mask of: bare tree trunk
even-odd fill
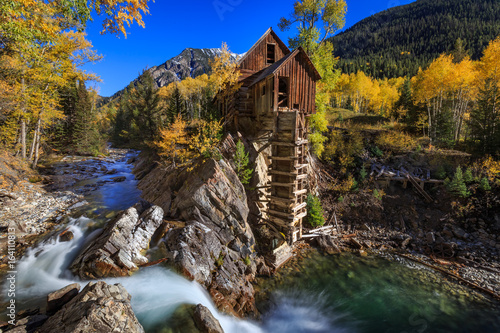
[[[32,161],[35,148],[37,138],[38,134],[38,122],[37,125],[35,129],[31,146],[29,156],[29,161]]]
[[[24,117],[21,121],[21,130],[20,137],[22,148],[22,159],[26,159],[26,125]]]
[[[33,167],[34,169],[37,165],[39,157],[39,150],[41,138],[41,120],[39,117],[37,125],[37,133],[35,151],[35,155],[32,168]]]

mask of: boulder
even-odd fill
[[[198,304],[194,311],[193,317],[197,328],[203,333],[224,333],[224,332],[219,322],[212,314],[209,309],[202,305]]]
[[[162,223],[163,217],[163,210],[157,206],[152,206],[145,202],[141,202],[119,214],[114,220],[108,223],[99,236],[83,249],[73,262],[70,268],[74,273],[83,279],[97,279],[107,277],[115,277],[126,276],[137,270],[139,265],[140,266],[148,263],[148,259],[142,253],[148,249],[151,238],[155,232]]]
[[[67,242],[73,239],[74,237],[74,236],[73,232],[68,229],[64,229],[59,235],[59,238],[60,242]]]
[[[81,287],[78,283],[74,283],[54,292],[50,293],[47,297],[47,305],[46,312],[50,315],[56,312],[60,309],[67,303],[73,299],[80,291]]]
[[[217,161],[211,159],[204,161],[200,159],[192,170],[175,171],[162,178],[158,167],[140,181],[144,197],[152,199],[155,204],[160,204],[168,210],[168,215],[188,222],[183,229],[171,229],[166,235],[163,242],[166,257],[181,273],[205,286],[213,296],[216,305],[230,313],[242,315],[255,311],[254,300],[254,290],[250,282],[254,278],[255,270],[249,269],[245,262],[255,257],[255,239],[247,220],[249,212],[245,189],[227,161],[221,160]],[[152,175],[159,177],[155,186]]]
[[[102,281],[97,282],[90,282],[79,294],[66,304],[54,315],[49,318],[36,332],[45,333],[62,332],[66,333],[89,332],[112,332],[143,333],[144,329],[140,324],[132,310],[130,303],[131,297],[121,284],[109,285]]]
[[[125,176],[120,176],[122,177],[116,177],[112,178],[113,182],[123,182],[127,179],[126,178]]]

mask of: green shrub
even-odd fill
[[[307,221],[312,227],[316,227],[324,225],[325,221],[323,214],[323,210],[320,199],[316,196],[309,194],[307,198]]]
[[[365,165],[363,165],[360,171],[360,180],[363,181],[365,180],[368,174],[368,172],[366,170]]]
[[[378,146],[375,146],[371,148],[371,151],[374,156],[378,157],[382,157],[384,153],[383,152]]]
[[[480,188],[485,191],[490,191],[491,189],[491,187],[489,181],[486,177],[483,177],[480,182]]]
[[[374,189],[373,194],[373,196],[377,199],[381,201],[383,197],[385,194],[386,193],[382,190],[379,191],[378,189]]]
[[[251,264],[251,260],[249,256],[247,255],[246,257],[242,259],[244,263],[246,266],[250,266]]]
[[[442,180],[446,179],[447,177],[447,172],[444,166],[442,165],[440,165],[437,170],[435,175],[437,179]]]
[[[465,183],[469,183],[473,182],[474,178],[472,174],[472,172],[470,168],[467,168],[466,172],[463,174],[463,178],[465,182]]]
[[[248,167],[249,161],[248,154],[245,150],[244,144],[239,140],[236,145],[236,151],[234,156],[235,170],[242,184],[249,184],[250,179],[252,175],[252,170]]]
[[[456,170],[453,180],[447,185],[449,192],[457,196],[464,198],[468,197],[470,193],[468,192],[467,187],[465,183],[461,167],[459,165]]]

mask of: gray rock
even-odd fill
[[[163,210],[157,206],[151,206],[146,203],[139,203],[132,207],[126,210],[116,217],[113,221],[109,222],[100,235],[80,252],[70,267],[73,272],[84,279],[96,279],[106,277],[113,277],[126,276],[138,269],[138,266],[146,264],[149,260],[141,254],[148,249],[151,238],[155,232],[162,223],[163,217]]]
[[[112,178],[113,182],[123,182],[127,179],[126,178],[125,176],[120,176],[122,177],[116,177]]]
[[[141,179],[139,186],[143,191],[143,196],[168,210],[170,216],[190,222],[183,229],[169,230],[164,239],[165,255],[181,273],[205,286],[211,293],[217,305],[228,312],[236,312],[241,315],[255,310],[253,296],[254,290],[250,282],[254,277],[254,270],[247,274],[247,267],[244,263],[245,259],[255,257],[255,240],[247,220],[249,211],[245,189],[229,164],[225,160],[216,161],[212,159],[205,161],[198,161],[193,170],[166,172],[158,166]]]
[[[462,229],[454,225],[452,231],[456,238],[457,237],[458,239],[465,240],[466,238],[466,232]]]
[[[200,332],[205,333],[224,333],[224,332],[219,322],[212,314],[209,309],[202,305],[198,303],[194,311],[193,317],[196,325]]]
[[[430,244],[435,242],[436,241],[435,236],[433,232],[430,232],[426,234],[426,239],[427,243],[429,243]]]
[[[60,310],[46,321],[38,330],[39,333],[49,333],[58,332],[62,333],[97,332],[114,332],[143,333],[144,329],[140,324],[132,310],[130,303],[131,296],[127,292],[124,287],[119,284],[113,285],[109,285],[104,282],[100,281],[98,282],[91,282],[75,297],[70,301]]]
[[[50,293],[47,297],[47,306],[46,311],[48,315],[52,314],[56,312],[77,295],[81,288],[80,284],[74,283],[54,292]]]

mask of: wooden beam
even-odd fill
[[[301,190],[295,191],[292,193],[296,196],[302,195],[303,194],[307,194],[308,190],[307,189],[303,189]]]
[[[271,200],[274,200],[286,203],[294,204],[296,200],[295,197],[291,198],[284,198],[273,196],[271,196],[267,197]]]
[[[296,217],[292,214],[278,211],[269,209],[268,214],[272,215],[276,215],[287,219],[290,220],[294,220],[295,218]]]
[[[283,183],[275,182],[271,182],[271,186],[289,187],[294,187],[296,184],[292,182],[293,183]]]
[[[295,212],[304,208],[308,205],[306,204],[308,203],[304,202],[303,203],[297,206],[292,208],[292,212],[293,211]]]
[[[296,177],[298,174],[298,172],[296,171],[283,171],[275,170],[271,170],[270,169],[269,174],[278,175],[288,176],[292,177]]]
[[[267,157],[272,160],[281,161],[289,161],[299,159],[299,157],[295,156],[284,157],[272,156]]]

